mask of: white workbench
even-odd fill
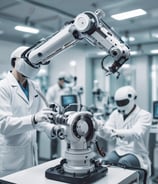
[[[47,179],[45,176],[45,171],[49,168],[59,164],[60,160],[61,159],[57,159],[39,165],[13,174],[0,178],[1,179],[18,184],[63,184],[63,182]],[[138,174],[136,171],[124,169],[123,168],[111,167],[112,166],[108,167],[108,171],[106,176],[95,182],[93,183],[98,184],[127,184],[135,180],[139,183],[138,178]]]

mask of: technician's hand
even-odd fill
[[[49,121],[53,120],[54,115],[53,117],[53,112],[51,108],[46,108],[42,109],[42,110],[38,112],[34,115],[33,116],[32,120],[34,124],[36,124],[42,122],[51,122]]]
[[[123,139],[124,137],[123,130],[119,130],[113,129],[112,131],[112,135],[110,135],[114,138],[118,138]]]
[[[112,132],[112,128],[104,126],[100,127],[98,130],[99,136],[103,137],[107,137],[111,136]]]

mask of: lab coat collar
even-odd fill
[[[139,106],[137,104],[134,110],[125,120],[126,124],[128,121],[131,121],[131,117],[133,117],[137,115],[140,111],[141,110]]]
[[[8,72],[8,76],[7,76],[10,82],[12,87],[15,88],[15,89],[17,93],[17,95],[19,95],[27,104],[28,102],[28,100],[26,96],[22,90],[19,84],[18,83],[18,82],[11,72],[12,71]]]
[[[37,96],[38,96],[38,94],[35,90],[35,88],[32,82],[28,79],[29,93],[29,101],[26,96],[22,90],[19,84],[18,83],[18,82],[14,76],[13,76],[11,72],[8,72],[8,76],[7,76],[9,80],[10,82],[11,80],[11,86],[14,88],[16,88],[17,93],[26,103],[31,105],[33,103],[33,99]]]
[[[140,108],[137,104],[134,110],[131,114],[131,115],[135,115],[136,114],[140,111]]]

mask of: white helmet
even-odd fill
[[[59,73],[58,78],[60,80],[64,80],[65,83],[72,83],[74,78],[73,77],[71,74],[67,73],[62,71],[62,72]]]
[[[120,88],[115,92],[115,96],[114,96],[116,104],[118,111],[119,112],[125,115],[126,115],[131,111],[134,106],[136,102],[135,101],[137,97],[137,95],[135,89],[131,86],[125,86]]]
[[[64,80],[66,75],[66,73],[62,71],[62,73],[61,71],[58,75],[58,79],[60,80]]]
[[[13,67],[20,73],[29,78],[31,78],[35,76],[39,71],[40,67],[36,68],[35,68],[30,65],[22,58],[21,59],[21,55],[22,55],[24,51],[25,51],[30,47],[25,46],[21,46],[19,47],[12,52],[10,58],[11,62],[12,62],[14,58],[15,60],[15,65]]]

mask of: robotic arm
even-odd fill
[[[128,60],[130,53],[128,46],[126,46],[120,38],[118,38],[117,34],[113,32],[109,26],[103,21],[102,17],[104,16],[104,12],[101,10],[96,10],[95,13],[88,11],[79,14],[76,18],[66,25],[58,32],[45,39],[43,39],[33,46],[27,49],[22,55],[22,57],[28,65],[35,69],[40,68],[40,65],[44,65],[48,64],[51,58],[61,52],[65,49],[69,47],[74,45],[81,40],[87,40],[90,44],[106,51],[114,60],[113,64],[104,70],[109,74],[118,72],[119,68]]]
[[[113,32],[109,26],[105,24],[102,18],[104,14],[101,10],[97,10],[95,13],[88,11],[79,14],[76,18],[66,25],[65,25],[63,29],[51,36],[38,42],[38,43],[27,49],[21,54],[18,67],[24,71],[28,68],[27,74],[32,73],[34,71],[38,71],[41,65],[49,64],[51,58],[61,52],[65,49],[76,44],[78,42],[82,40],[86,40],[92,45],[104,50],[115,60],[112,65],[107,68],[109,69],[104,68],[107,74],[112,74],[117,73],[120,67],[128,60],[130,53],[128,46],[125,45],[117,35],[117,34]],[[74,112],[68,116],[55,116],[56,121],[53,130],[53,136],[57,136],[61,139],[65,139],[67,143],[67,149],[65,153],[65,161],[58,166],[50,168],[46,172],[46,178],[53,179],[70,183],[80,184],[83,183],[89,183],[102,177],[106,175],[107,169],[96,164],[94,160],[95,155],[91,146],[95,139],[95,131],[97,130],[98,126],[96,122],[92,117],[92,115],[88,112]],[[23,74],[28,77],[24,72]]]

